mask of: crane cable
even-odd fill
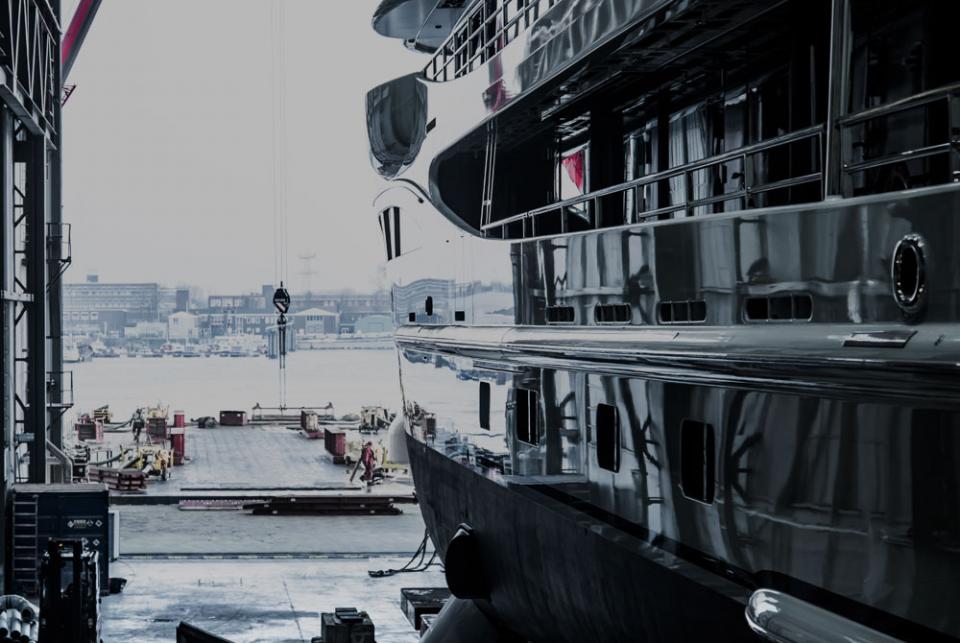
[[[283,59],[283,38],[284,24],[283,3],[279,0],[273,0],[270,4],[271,79],[272,139],[274,242],[274,283],[279,283],[273,297],[273,303],[277,311],[277,352],[279,367],[278,381],[279,389],[279,405],[282,412],[287,406],[286,354],[286,315],[289,309],[290,297],[285,285],[288,273],[287,180],[284,164],[286,155],[285,83]]]

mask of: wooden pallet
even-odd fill
[[[114,469],[94,467],[87,467],[87,476],[89,480],[106,484],[111,490],[126,491],[138,491],[146,489],[146,477],[143,471],[127,469]]]

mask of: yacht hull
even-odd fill
[[[423,517],[441,556],[445,556],[447,544],[463,522],[473,527],[483,550],[481,565],[491,582],[489,599],[477,600],[478,606],[496,622],[532,641],[581,642],[713,640],[756,641],[743,616],[744,602],[749,592],[721,578],[709,578],[708,573],[655,546],[582,512],[573,498],[541,485],[525,485],[513,490],[460,465],[409,435],[408,452]],[[616,522],[616,516],[607,515],[609,522]]]

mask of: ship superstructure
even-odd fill
[[[779,640],[944,639],[960,637],[960,469],[960,258],[960,76],[950,32],[956,7],[933,0],[710,1],[706,0],[387,0],[373,18],[376,29],[426,53],[424,68],[371,90],[366,102],[372,164],[391,184],[374,200],[392,291],[411,463],[425,520],[441,555],[456,541],[467,542],[484,572],[465,581],[449,563],[447,576],[492,619],[531,641],[751,639],[757,632]]]

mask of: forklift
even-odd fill
[[[58,539],[50,538],[41,564],[40,573],[40,622],[38,643],[102,643],[101,633],[99,553],[85,546],[84,541],[77,539]]]

